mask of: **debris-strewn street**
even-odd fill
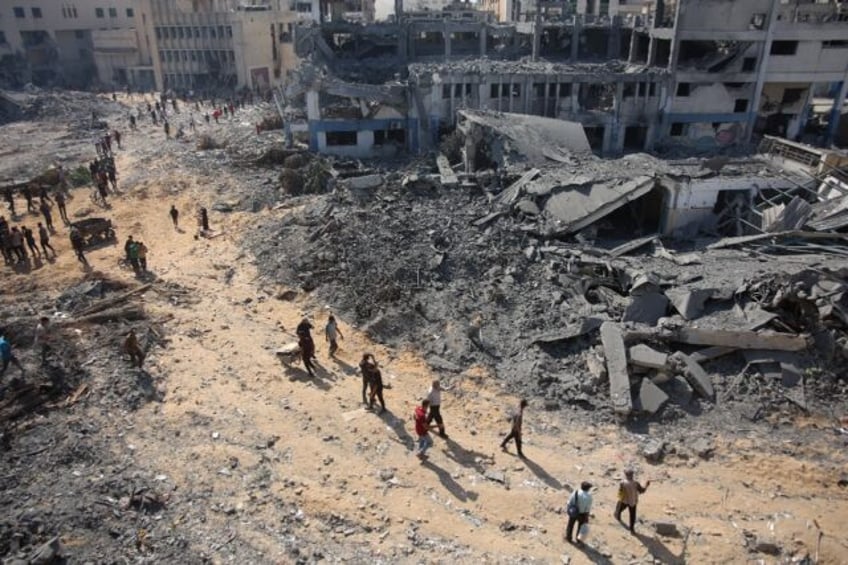
[[[57,211],[50,243],[56,250],[0,267],[0,326],[23,370],[11,364],[0,380],[0,557],[7,563],[107,562],[184,563],[444,562],[539,563],[844,563],[848,548],[841,526],[848,518],[848,327],[844,236],[807,225],[829,215],[813,209],[798,226],[739,238],[730,224],[671,239],[639,225],[643,177],[676,179],[680,169],[709,169],[699,160],[666,161],[640,154],[613,161],[557,153],[556,166],[542,166],[496,132],[465,130],[487,140],[472,170],[446,144],[440,157],[374,162],[328,160],[297,146],[285,150],[272,104],[248,105],[229,117],[189,127],[189,108],[172,116],[172,140],[145,116],[142,96],[95,99],[86,93],[29,92],[26,120],[0,125],[0,172],[8,186],[55,185],[55,166],[74,172],[94,158],[94,144],[105,131],[121,130],[123,149],[114,149],[118,191],[98,202],[89,178],[70,179],[69,220],[102,218],[110,221],[85,250],[87,265],[77,260]],[[424,462],[416,459],[413,412],[435,378],[440,379],[447,438],[438,437]],[[567,497],[585,480],[593,484],[594,503],[586,545],[569,545],[563,538]],[[652,485],[640,498],[635,535],[612,516],[626,468]],[[370,351],[382,367],[386,412],[365,410],[358,363]],[[317,376],[310,379],[294,352],[295,328],[304,316],[311,318],[317,350]],[[510,428],[509,416],[522,397],[530,401],[524,417],[524,460],[498,446]],[[16,217],[2,210],[10,225],[34,228],[43,218],[16,195]],[[329,357],[323,327],[333,312],[344,336],[336,357]],[[717,167],[730,179],[762,166],[736,158]],[[147,270],[132,268],[127,237],[145,243]],[[600,207],[565,201],[570,193],[610,196]],[[137,368],[124,350],[134,329],[143,362]],[[137,132],[128,128],[128,111],[142,110]],[[209,229],[198,233],[198,208],[207,209]],[[41,316],[49,318],[49,330],[35,330]],[[566,174],[577,188],[562,190]],[[773,221],[789,226],[788,212]]]

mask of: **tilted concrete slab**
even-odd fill
[[[649,379],[645,378],[641,381],[639,397],[642,410],[650,414],[654,414],[660,410],[669,401],[669,396]]]
[[[659,369],[665,368],[668,360],[668,355],[643,344],[639,344],[629,348],[629,353],[630,363],[638,366]]]
[[[610,397],[614,411],[621,415],[629,415],[633,409],[629,376],[627,368],[627,355],[620,325],[610,322],[606,322],[601,325],[601,337],[610,385]]]

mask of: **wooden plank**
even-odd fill
[[[107,309],[126,300],[136,294],[142,293],[152,287],[152,283],[148,283],[124,293],[116,297],[105,299],[75,314],[75,316],[84,316]]]
[[[610,397],[614,411],[618,414],[626,416],[632,412],[633,408],[629,376],[627,368],[627,355],[621,328],[617,323],[606,322],[601,325],[601,336],[610,384]]]
[[[765,332],[722,330],[691,328],[683,328],[675,331],[671,340],[695,345],[718,346],[742,349],[769,349],[785,351],[801,351],[807,349],[808,343],[806,336],[802,336],[772,332]]]

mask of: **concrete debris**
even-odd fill
[[[714,294],[714,289],[697,289],[693,290],[681,289],[670,289],[665,293],[671,303],[680,315],[686,320],[694,320],[700,317],[703,312],[706,301],[712,298]]]
[[[710,400],[714,398],[714,389],[710,377],[699,364],[692,360],[692,358],[681,352],[675,352],[668,360],[677,366],[693,389],[702,397]]]
[[[655,439],[656,440],[651,440],[642,447],[641,452],[647,461],[651,463],[660,463],[664,458],[666,446],[666,442],[661,440]]]
[[[654,327],[660,319],[666,315],[669,301],[664,294],[656,292],[647,292],[631,296],[629,303],[626,308],[623,315],[622,320],[626,322],[630,322],[643,323]]]
[[[652,415],[660,411],[669,400],[669,396],[649,379],[645,378],[641,382],[639,393],[639,397],[641,409],[645,412]]]
[[[693,389],[686,378],[682,376],[676,375],[669,380],[666,389],[668,392],[670,397],[674,403],[684,408],[689,406],[694,395]]]
[[[610,386],[610,397],[614,411],[620,415],[627,416],[632,412],[633,406],[630,388],[630,382],[627,370],[627,357],[621,329],[616,323],[604,322],[601,326],[601,335]]]
[[[699,457],[703,459],[709,459],[714,454],[715,447],[712,441],[707,438],[698,438],[690,446],[693,452]]]
[[[668,355],[643,344],[639,344],[629,348],[629,360],[631,364],[643,367],[658,369],[662,369],[666,367],[668,359]]]

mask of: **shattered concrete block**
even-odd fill
[[[641,452],[647,461],[655,463],[661,462],[664,456],[666,444],[663,440],[651,440],[642,448]]]
[[[380,187],[384,181],[383,176],[379,174],[373,174],[369,175],[365,175],[346,179],[347,186],[352,190],[371,190]]]
[[[780,363],[782,382],[783,386],[788,387],[794,387],[801,381],[802,375],[799,369],[794,364],[788,363]]]
[[[630,382],[627,367],[627,357],[622,333],[619,325],[609,322],[604,322],[601,326],[601,337],[610,384],[610,398],[616,414],[627,415],[632,412],[633,406],[630,388]]]
[[[664,522],[655,522],[654,527],[657,534],[664,537],[680,537],[680,532],[677,527],[674,523]]]
[[[642,410],[650,414],[656,414],[668,402],[669,396],[649,379],[642,379],[640,387],[639,397]]]
[[[602,359],[600,359],[597,355],[590,351],[586,358],[587,371],[592,375],[593,379],[598,383],[605,381],[607,376],[607,372]]]
[[[709,376],[700,365],[693,360],[687,355],[681,352],[676,352],[669,358],[682,367],[683,373],[686,379],[693,388],[701,396],[708,399],[714,398],[714,390],[711,380]]]
[[[678,405],[682,407],[687,407],[691,402],[694,392],[685,377],[677,375],[670,380],[667,389],[672,400]]]
[[[685,320],[693,320],[699,318],[703,313],[706,301],[713,297],[714,289],[697,289],[693,290],[679,289],[671,289],[665,293],[674,307]]]
[[[665,367],[667,363],[668,355],[643,344],[639,344],[634,346],[630,347],[629,352],[630,363],[638,366],[657,369],[661,369]]]
[[[631,297],[629,303],[624,312],[622,320],[626,322],[633,322],[644,323],[652,326],[656,325],[657,321],[665,315],[668,307],[668,299],[662,294],[654,292],[649,292]]]

